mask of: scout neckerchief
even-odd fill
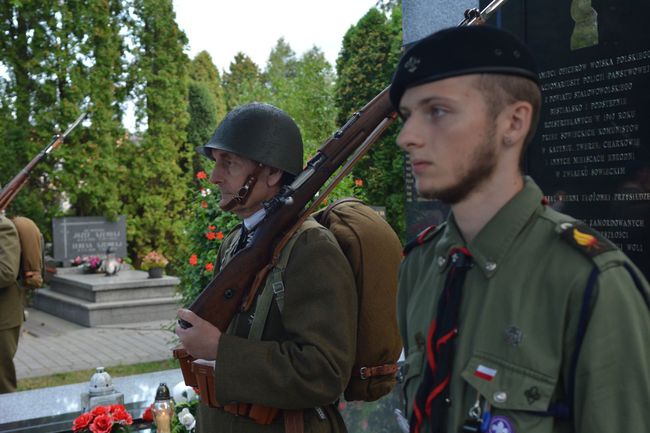
[[[427,367],[422,381],[416,393],[414,404],[414,409],[410,424],[411,432],[419,433],[425,417],[429,419],[432,433],[440,433],[446,431],[443,425],[444,419],[444,411],[448,406],[446,402],[449,395],[449,385],[453,361],[453,341],[457,334],[458,328],[458,314],[461,301],[461,291],[466,273],[471,264],[471,253],[465,248],[455,248],[450,252],[451,266],[447,274],[444,287],[439,296],[436,318],[432,322],[428,332],[427,345]]]

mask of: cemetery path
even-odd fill
[[[70,322],[33,308],[27,308],[27,319],[23,325],[16,355],[14,359],[18,379],[21,379],[95,368],[100,366],[107,367],[171,359],[171,349],[178,344],[172,329],[172,320],[112,325],[105,325],[89,328]]]

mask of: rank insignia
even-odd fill
[[[494,416],[491,420],[488,427],[487,432],[492,433],[515,433],[515,430],[511,421],[507,417],[501,416]]]
[[[604,252],[616,249],[615,245],[613,244],[601,234],[591,228],[583,223],[577,222],[575,223],[564,223],[560,225],[561,233],[561,237],[567,241],[589,257],[594,257]]]

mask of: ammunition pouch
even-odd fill
[[[198,360],[189,355],[186,350],[181,347],[178,347],[173,350],[174,357],[179,360],[184,381],[188,386],[192,386],[198,393],[202,402],[210,407],[221,408],[225,411],[236,416],[244,416],[250,418],[257,423],[263,425],[271,424],[277,417],[280,413],[280,409],[255,404],[241,403],[234,403],[222,405],[217,401],[216,396],[214,380],[214,361]]]

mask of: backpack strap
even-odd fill
[[[284,291],[283,274],[286,267],[294,245],[301,233],[311,228],[321,227],[322,226],[310,217],[299,227],[283,248],[277,263],[270,272],[268,276],[264,287],[261,293],[258,297],[248,338],[252,340],[260,340],[270,311],[271,303],[274,297],[280,313],[282,313],[284,305]]]

